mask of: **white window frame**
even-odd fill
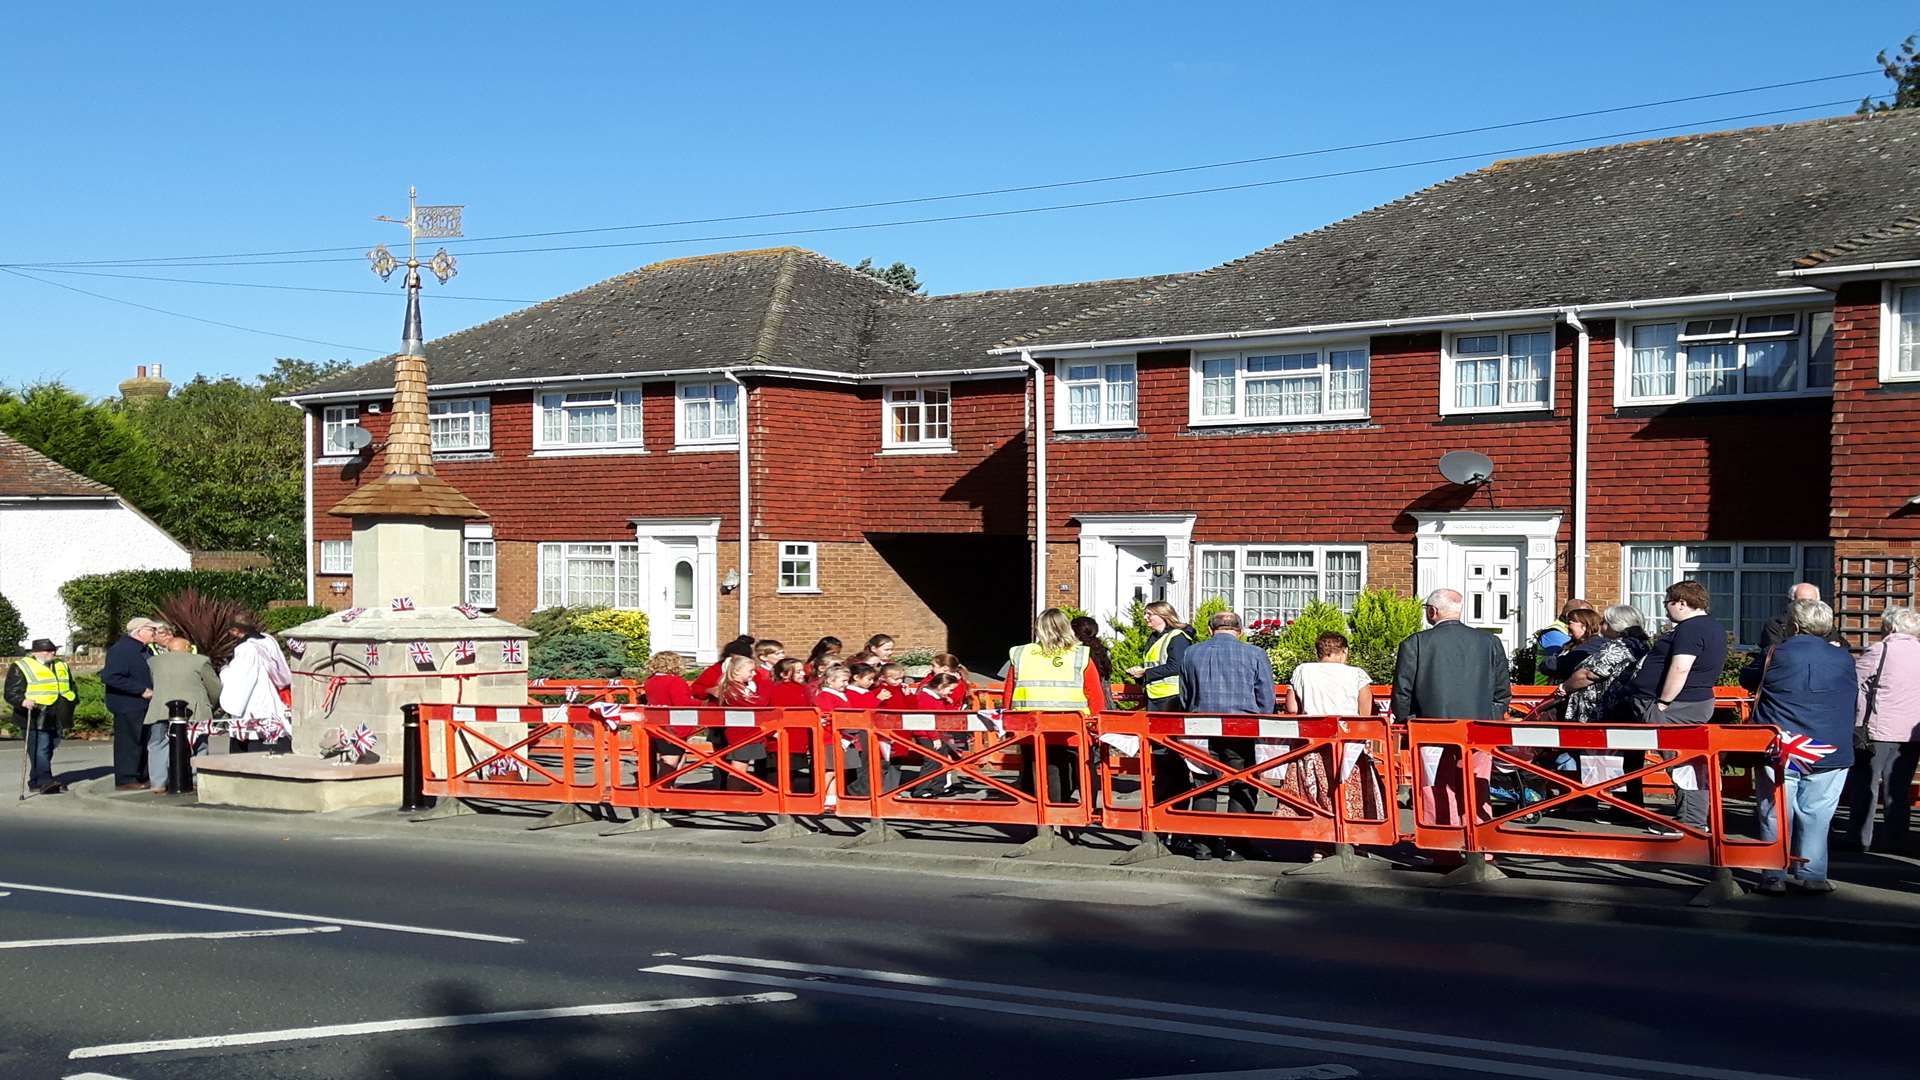
[[[1194,351],[1191,362],[1189,384],[1189,426],[1290,424],[1369,419],[1370,415],[1370,388],[1371,366],[1370,343],[1366,339],[1324,342],[1304,341],[1236,351]],[[1248,384],[1270,380],[1316,376],[1320,376],[1320,410],[1313,413],[1259,416],[1249,415]],[[1358,408],[1331,409],[1334,353],[1346,359],[1358,352],[1361,365]],[[1207,371],[1210,363],[1231,363],[1231,411],[1206,414]],[[1249,364],[1271,364],[1284,357],[1297,364],[1310,353],[1315,357],[1314,366],[1294,369],[1249,371]]]
[[[952,396],[950,383],[885,384],[881,389],[882,452],[939,453],[952,451]],[[894,422],[896,406],[917,408],[921,414],[916,422],[921,433],[918,438],[909,440],[897,437]],[[929,409],[939,409],[945,417],[938,425],[945,434],[930,436],[926,432],[933,425],[926,414]],[[913,394],[911,401],[894,401],[896,394]],[[938,403],[928,401],[930,395],[939,395],[941,399]]]
[[[783,594],[821,594],[817,544],[813,542],[779,542],[776,568],[778,576],[777,592]]]
[[[1138,428],[1138,359],[1133,356],[1097,356],[1079,360],[1063,358],[1056,360],[1055,372],[1054,423],[1055,431],[1069,431]],[[1082,389],[1093,390],[1095,399],[1092,405],[1096,415],[1092,420],[1075,421],[1074,391]],[[1090,373],[1075,377],[1075,372],[1092,369]],[[1124,396],[1124,407],[1118,400]]]
[[[1827,360],[1826,386],[1808,386],[1810,354],[1820,345],[1812,330],[1815,325],[1831,326],[1831,307],[1771,306],[1767,307],[1725,307],[1619,320],[1615,341],[1614,404],[1620,407],[1690,403],[1737,402],[1832,396],[1831,355]],[[1636,396],[1633,391],[1633,341],[1635,329],[1664,325],[1673,326],[1674,392]],[[1795,342],[1794,388],[1782,391],[1749,391],[1745,384],[1749,346],[1784,340]],[[1693,395],[1687,394],[1687,361],[1689,349],[1703,349],[1730,344],[1735,347],[1735,389],[1732,393]],[[1792,331],[1749,330],[1750,321],[1783,315],[1794,317]],[[1732,320],[1731,333],[1705,333],[1706,324],[1718,320]]]
[[[644,590],[646,570],[641,554],[641,545],[635,542],[606,541],[543,542],[537,546],[536,565],[536,610],[554,606],[576,606],[589,601],[569,595],[565,563],[573,561],[596,561],[610,558],[614,565],[614,602],[606,606],[621,610],[645,610]],[[549,580],[549,565],[556,559],[560,561],[557,592]],[[604,554],[591,549],[611,549]]]
[[[319,547],[317,573],[328,575],[349,575],[353,572],[352,547],[352,540],[320,540]]]
[[[1441,362],[1440,414],[1453,415],[1512,412],[1548,412],[1554,408],[1558,349],[1556,327],[1538,325],[1498,329],[1474,329],[1447,333]],[[1541,334],[1548,340],[1543,400],[1512,402],[1508,394],[1514,382],[1513,336]],[[1459,366],[1470,360],[1499,362],[1500,375],[1497,381],[1498,401],[1491,405],[1462,405],[1457,402]],[[1498,352],[1467,356],[1460,353],[1461,339],[1492,337],[1499,341]]]
[[[358,428],[362,426],[359,422],[360,408],[357,404],[323,406],[321,413],[320,457],[325,458],[351,457],[359,451],[338,440],[347,428]]]
[[[539,388],[533,396],[532,443],[534,451],[554,454],[577,453],[623,453],[644,452],[644,394],[640,383],[611,383],[585,386],[569,385]],[[610,403],[615,410],[615,438],[609,441],[588,442],[570,442],[567,437],[566,409],[605,407]],[[546,419],[549,408],[558,408],[561,414],[560,434],[557,440],[546,435]],[[622,409],[632,409],[633,424],[629,432]],[[559,404],[553,407],[548,404],[549,398],[559,398]],[[590,402],[591,397],[604,398],[604,402]],[[584,399],[568,402],[569,396]]]
[[[491,524],[470,522],[463,530],[462,587],[464,602],[475,607],[490,610],[497,608],[498,565],[497,552]],[[484,577],[484,588],[476,583],[476,577]]]
[[[484,452],[491,449],[491,418],[490,399],[483,396],[429,399],[429,431],[432,451],[438,453]],[[441,419],[464,420],[464,440],[457,444],[451,441],[442,439],[441,425],[434,422]]]
[[[1882,383],[1892,383],[1920,381],[1920,280],[1896,280],[1883,283],[1879,361],[1879,378]],[[1915,321],[1908,342],[1915,360],[1914,369],[1903,371],[1899,367],[1903,312]]]
[[[1313,599],[1327,599],[1328,556],[1332,554],[1351,555],[1358,560],[1359,580],[1351,595],[1356,598],[1367,589],[1367,547],[1363,544],[1245,544],[1241,545],[1195,544],[1191,556],[1192,598],[1196,608],[1214,596],[1225,595],[1231,607],[1249,624],[1259,618],[1274,617],[1264,614],[1254,614],[1254,607],[1247,602],[1246,579],[1249,574],[1303,576],[1310,572],[1315,578]],[[1249,567],[1249,555],[1268,553],[1309,554],[1312,560],[1312,567]],[[1208,576],[1219,571],[1208,566],[1210,557],[1227,552],[1233,557],[1231,594],[1222,594]],[[1351,612],[1353,604],[1350,600],[1341,607],[1343,611]]]
[[[1636,605],[1648,623],[1650,632],[1669,625],[1664,617],[1663,591],[1674,582],[1696,578],[1700,572],[1733,573],[1731,597],[1715,596],[1711,614],[1736,637],[1738,645],[1752,648],[1758,641],[1739,641],[1742,620],[1771,619],[1786,606],[1785,588],[1768,594],[1763,612],[1743,612],[1744,592],[1742,576],[1747,573],[1785,574],[1788,585],[1810,580],[1822,586],[1822,596],[1831,602],[1834,544],[1830,541],[1777,541],[1744,539],[1700,541],[1681,543],[1623,543],[1621,554],[1622,602]],[[1634,557],[1638,551],[1664,553],[1671,575],[1652,592],[1635,593],[1633,589]],[[1762,561],[1748,549],[1788,548],[1787,561]],[[1824,552],[1820,575],[1807,573],[1809,551]],[[1708,550],[1727,548],[1727,561],[1708,561],[1697,557]]]
[[[742,413],[740,386],[729,380],[701,380],[677,382],[675,393],[675,415],[676,447],[737,447],[739,438],[739,426]],[[689,402],[705,402],[709,431],[707,435],[696,437],[689,433]],[[733,414],[730,428],[723,430],[714,410],[714,405],[721,391],[733,397]]]

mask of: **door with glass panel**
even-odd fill
[[[1520,549],[1516,546],[1467,547],[1464,551],[1464,580],[1462,621],[1470,626],[1496,632],[1510,655],[1524,636],[1523,595],[1520,567]]]
[[[700,623],[696,587],[699,555],[697,541],[691,538],[664,538],[655,541],[654,579],[658,614],[653,620],[655,649],[676,651],[690,656],[699,650],[701,642],[711,637]]]

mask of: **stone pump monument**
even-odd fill
[[[324,810],[349,805],[399,805],[402,704],[524,705],[528,702],[527,643],[535,633],[464,604],[464,524],[488,515],[435,473],[430,442],[427,365],[420,312],[421,274],[413,243],[420,237],[458,237],[461,207],[410,206],[403,350],[394,358],[394,393],[381,473],[332,507],[328,513],[352,519],[353,607],[284,632],[294,679],[294,755],[235,763],[245,776],[202,766],[201,800]],[[321,759],[340,733],[357,733],[365,725],[378,765],[338,765]],[[454,258],[441,248],[426,265],[443,284],[454,275]],[[402,264],[381,245],[369,255],[383,279]]]

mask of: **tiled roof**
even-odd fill
[[[1796,259],[1793,266],[1800,269],[1835,268],[1891,262],[1920,260],[1920,217],[1907,217],[1883,227],[1874,229]]]
[[[0,433],[0,497],[112,497],[115,493],[111,488],[83,476],[4,433]]]
[[[965,367],[1006,365],[1006,359],[988,357],[987,349],[1009,336],[1147,291],[1179,277],[1179,274],[944,295],[920,299],[891,301],[880,305],[868,345],[866,370],[876,373],[952,370]]]
[[[1001,343],[1064,343],[1267,329],[1779,288],[1778,269],[1838,237],[1856,236],[1920,210],[1920,109],[1680,137],[1498,162],[1131,299]]]

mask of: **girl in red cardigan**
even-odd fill
[[[839,638],[823,635],[812,649],[805,663],[806,676],[812,680],[817,680],[825,668],[838,661],[843,645]]]
[[[806,682],[805,662],[790,657],[778,660],[772,667],[772,683],[768,695],[768,705],[777,708],[811,708],[813,704]]]
[[[967,695],[971,686],[970,673],[954,654],[945,652],[933,655],[929,674],[922,679],[919,685],[922,691],[931,690],[936,679],[947,673],[955,677],[951,684],[943,684],[944,689],[936,691],[948,703],[937,706],[919,706],[924,707],[946,709],[964,709],[967,704]]]
[[[689,708],[698,704],[688,683],[681,673],[686,663],[678,652],[664,651],[653,655],[648,664],[648,677],[643,685],[643,701],[647,706]]]

